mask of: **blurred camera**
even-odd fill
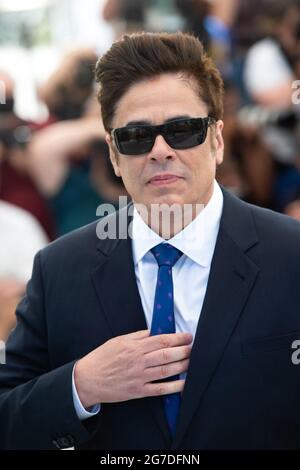
[[[259,106],[244,106],[239,112],[238,116],[241,123],[245,124],[254,125],[255,127],[266,126],[274,126],[292,131],[296,128],[299,122],[299,115],[291,108],[284,110],[272,110]]]
[[[32,130],[27,126],[22,125],[17,127],[14,129],[0,129],[0,142],[8,149],[15,148],[13,147],[25,148],[28,143],[30,142],[32,134]]]
[[[300,135],[299,130],[300,115],[293,108],[277,111],[258,106],[248,106],[241,109],[238,114],[238,118],[241,125],[254,127],[260,130],[262,140],[272,153],[275,160],[280,163],[288,165],[294,165],[299,152]]]

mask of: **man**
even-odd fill
[[[170,35],[142,33],[123,37],[97,63],[96,76],[100,84],[99,100],[111,159],[116,174],[122,178],[134,204],[106,218],[108,230],[106,239],[103,222],[90,225],[56,241],[38,254],[26,295],[17,310],[18,324],[7,343],[6,362],[0,369],[0,442],[4,448],[51,449],[69,447],[92,449],[157,449],[164,450],[290,448],[298,447],[300,440],[299,372],[292,357],[294,341],[300,338],[299,293],[300,224],[292,219],[246,204],[219,187],[215,180],[216,167],[222,162],[223,150],[222,127],[222,80],[197,38],[179,33]],[[152,208],[157,206],[186,208],[193,220],[187,220],[184,213],[170,217],[168,240],[160,236],[164,233],[160,218],[153,215]],[[111,221],[120,229],[114,238]],[[124,220],[131,236],[124,236]]]
[[[299,0],[287,0],[285,3],[280,0],[269,2],[262,6],[263,16],[261,22],[263,24],[268,25],[269,31],[265,32],[265,37],[254,43],[249,49],[246,56],[244,74],[244,79],[247,90],[253,101],[258,104],[270,109],[280,110],[281,109],[286,110],[292,108],[291,91],[294,83],[298,77],[300,72],[299,47],[300,45],[300,4]]]

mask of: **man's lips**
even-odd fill
[[[173,174],[160,174],[162,175],[157,175],[152,177],[149,181],[149,183],[157,186],[161,185],[170,184],[175,182],[182,178],[178,176]]]

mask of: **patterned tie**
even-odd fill
[[[159,267],[156,287],[153,314],[151,329],[151,335],[176,333],[175,324],[173,302],[173,289],[172,268],[182,255],[182,252],[169,244],[165,243],[161,243],[151,250],[157,262]],[[181,399],[180,392],[163,396],[164,405],[167,419],[172,434],[174,437],[176,426],[176,422],[179,410]],[[165,379],[167,381],[180,379],[178,375]]]

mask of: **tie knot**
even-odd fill
[[[183,253],[179,250],[171,245],[167,243],[162,243],[151,249],[151,250],[157,262],[159,267],[164,266],[173,267],[182,255]]]

